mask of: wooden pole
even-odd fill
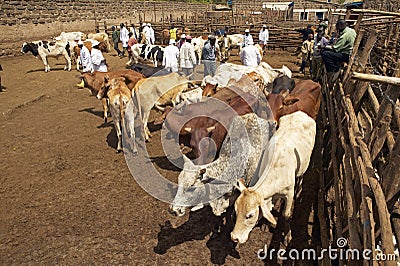
[[[366,74],[354,72],[353,71],[351,79],[352,78],[353,79],[365,81],[376,82],[393,85],[398,87],[399,85],[400,87],[400,78],[395,77],[379,76],[381,75]]]

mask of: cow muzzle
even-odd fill
[[[245,236],[241,236],[237,235],[233,232],[231,232],[230,237],[231,235],[231,240],[235,243],[243,244],[244,243],[248,240],[248,235]]]

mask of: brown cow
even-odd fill
[[[128,102],[132,99],[131,91],[126,84],[126,79],[123,77],[117,77],[112,79],[111,80],[107,74],[104,78],[104,87],[101,91],[103,90],[106,94],[110,102],[110,110],[118,137],[117,152],[122,152],[122,128],[127,131],[128,136],[134,139],[134,128],[133,119],[126,119],[125,116],[125,112],[128,112],[127,108]],[[135,144],[133,141],[134,146],[133,151],[135,154],[137,151]],[[97,96],[100,100],[102,97]],[[132,113],[131,116],[133,118]]]
[[[287,93],[285,90],[278,94],[269,94],[267,98],[274,117],[274,121],[276,124],[279,120],[279,118],[285,115],[291,114],[297,111],[303,111],[308,115],[315,120],[318,116],[319,108],[321,100],[321,87],[319,83],[314,82],[311,80],[305,80],[298,83],[290,94],[286,98]]]
[[[92,95],[96,95],[100,94],[102,101],[104,113],[104,118],[105,124],[107,121],[107,116],[108,108],[106,99],[102,97],[105,95],[104,86],[105,88],[105,76],[107,76],[111,79],[119,77],[125,77],[125,83],[131,91],[133,88],[140,79],[144,78],[142,74],[132,70],[117,70],[119,71],[105,72],[83,73],[82,77],[86,87],[91,91]]]
[[[195,164],[206,164],[212,162],[220,149],[227,133],[227,131],[232,120],[236,115],[243,115],[252,112],[256,108],[258,101],[255,97],[248,93],[242,93],[241,96],[236,96],[226,108],[221,110],[221,106],[213,100],[208,100],[212,103],[202,102],[188,105],[182,113],[175,110],[169,113],[166,119],[166,127],[172,132],[181,136],[191,134],[190,145],[193,149],[194,154],[196,158]],[[191,116],[195,118],[190,119]],[[208,108],[205,107],[209,104]]]

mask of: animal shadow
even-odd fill
[[[156,157],[152,157],[149,159],[153,160],[151,161],[161,168],[167,170],[178,172],[182,171],[182,169],[178,167],[174,164],[165,156],[158,156]]]
[[[94,115],[98,117],[103,118],[104,112],[102,111],[97,111],[93,110],[96,108],[92,107],[91,108],[87,108],[79,110],[78,112],[86,112]]]
[[[27,74],[30,73],[40,72],[44,72],[44,68],[39,68],[41,69],[37,69],[29,70],[26,72]],[[64,67],[53,67],[50,72],[55,71],[64,71]]]
[[[226,214],[220,217],[214,216],[209,207],[207,207],[195,212],[190,212],[188,221],[177,228],[173,228],[170,220],[166,221],[164,225],[160,225],[160,231],[158,234],[158,241],[157,246],[154,247],[154,252],[158,254],[165,254],[171,247],[179,245],[188,241],[199,240],[204,240],[209,234],[210,237],[206,244],[211,252],[211,262],[215,264],[224,264],[227,256],[230,255],[236,258],[240,258],[240,257],[229,237],[229,233],[232,229],[233,225],[230,218],[230,214]],[[228,222],[224,225],[223,223],[224,217]]]
[[[112,127],[111,131],[110,132],[107,136],[107,142],[108,146],[114,149],[117,149],[118,140],[117,135],[115,128],[116,127]]]

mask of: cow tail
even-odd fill
[[[123,128],[125,131],[125,112],[123,111],[124,109],[124,103],[122,98],[123,98],[121,94],[120,95],[119,99],[119,103],[120,107],[119,105],[120,110],[121,118],[122,127],[120,128]]]

